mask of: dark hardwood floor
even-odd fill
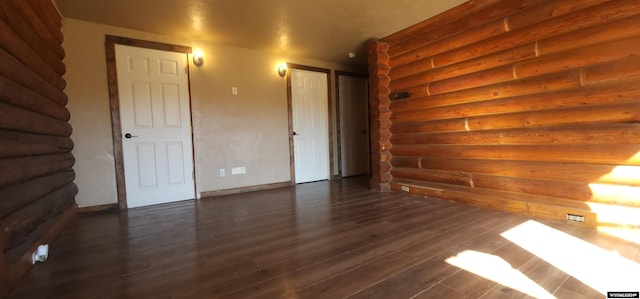
[[[416,197],[400,193],[380,193],[368,190],[362,177],[305,184],[287,188],[133,209],[126,212],[80,215],[51,246],[49,260],[36,265],[13,292],[12,298],[380,298],[524,298],[528,297],[597,298],[606,297],[584,275],[584,268],[578,272],[555,265],[558,261],[521,244],[536,235],[532,229],[538,229],[543,244],[548,237],[553,246],[568,240],[573,248],[563,248],[576,253],[595,252],[603,256],[590,255],[589,259],[612,259],[624,265],[607,275],[635,275],[640,263],[640,245],[580,226],[529,219],[525,217],[436,199]],[[593,271],[608,271],[594,266]],[[524,235],[524,241],[515,240]],[[587,264],[595,260],[583,260]]]

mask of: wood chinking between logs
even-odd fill
[[[75,197],[78,191],[77,187],[73,182],[75,175],[72,169],[75,160],[72,155],[73,143],[70,138],[72,129],[68,121],[70,116],[66,106],[68,99],[63,90],[66,84],[62,76],[67,71],[62,60],[65,54],[62,46],[61,17],[50,0],[0,0],[0,98],[0,209],[0,243],[2,247],[0,258],[0,297],[4,297],[31,266],[31,253],[41,244],[50,243],[74,215],[76,210]]]
[[[372,149],[386,145],[386,159],[373,159],[375,171],[371,186],[388,182],[392,190],[401,192],[405,186],[413,194],[438,197],[537,217],[566,221],[566,214],[584,215],[586,226],[611,225],[640,227],[640,90],[640,3],[636,1],[514,1],[498,0],[479,3],[472,1],[375,42],[370,48],[372,121],[389,122],[390,127],[372,127],[377,133],[372,135]],[[598,206],[616,207],[638,217],[634,219],[619,219],[619,223],[602,222],[606,215],[599,215]],[[408,93],[409,97],[396,100],[393,94]],[[389,102],[388,106],[379,106],[380,99]]]

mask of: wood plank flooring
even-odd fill
[[[36,265],[13,292],[12,298],[525,298],[536,295],[513,286],[496,283],[506,277],[486,277],[454,265],[448,260],[468,256],[485,257],[528,279],[543,291],[558,298],[604,298],[603,294],[499,234],[528,221],[526,217],[436,199],[411,196],[401,193],[380,193],[368,190],[366,180],[360,177],[342,180],[319,182],[272,190],[134,209],[125,212],[80,215],[51,246],[49,261]],[[632,264],[640,263],[640,245],[575,225],[537,221],[558,231],[581,238],[608,251],[615,251]],[[484,265],[491,272],[494,268]]]

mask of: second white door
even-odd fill
[[[194,198],[193,166],[187,67],[187,57],[185,53],[170,52],[120,45],[116,45],[116,65],[118,81],[121,126],[123,135],[122,142],[127,203],[128,208],[157,204]]]
[[[329,178],[329,173],[328,114],[327,73],[293,69],[291,69],[291,93],[293,128],[293,136],[295,179],[296,184],[314,181],[325,180]]]

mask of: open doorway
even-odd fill
[[[370,172],[370,156],[369,143],[370,138],[369,129],[368,80],[366,75],[362,75],[354,73],[336,71],[337,102],[338,114],[339,163],[340,167],[339,172],[341,177],[345,177],[361,175],[368,175]]]

